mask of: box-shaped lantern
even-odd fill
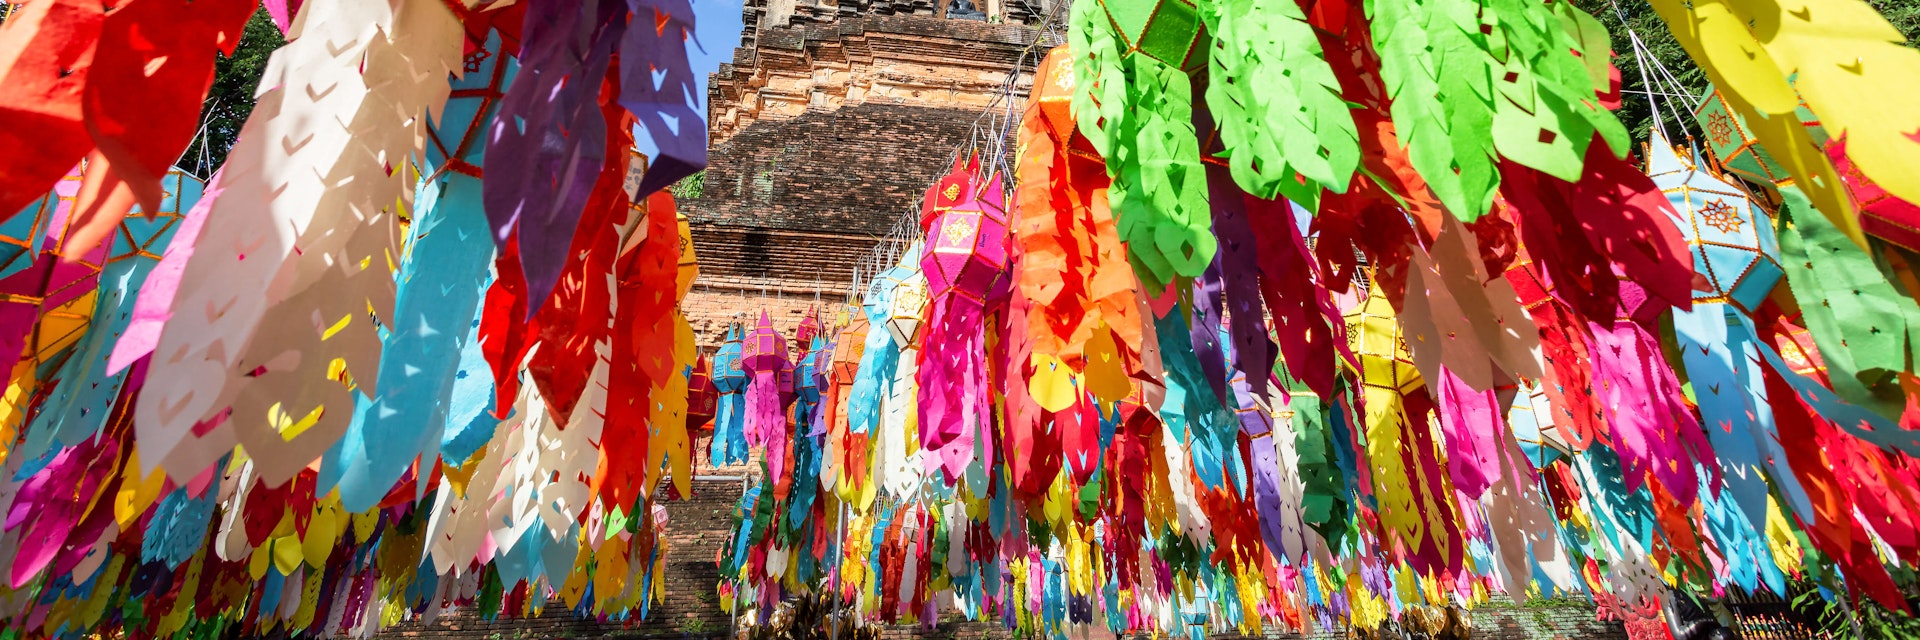
[[[1656,130],[1650,140],[1648,173],[1682,218],[1678,227],[1689,244],[1695,263],[1695,271],[1706,278],[1712,290],[1694,292],[1694,302],[1730,302],[1747,312],[1764,299],[1782,277],[1783,271],[1777,261],[1778,245],[1771,218],[1736,187],[1717,178],[1684,157]]]
[[[1859,209],[1861,228],[1867,233],[1911,251],[1920,251],[1920,207],[1894,196],[1862,173],[1857,166],[1846,156],[1843,141],[1834,141],[1826,144],[1826,152]]]
[[[677,299],[685,299],[699,273],[699,265],[697,255],[691,239],[690,222],[684,214],[676,213],[678,236],[678,270],[676,275]]]
[[[754,330],[743,344],[742,351],[742,367],[747,371],[757,373],[778,374],[786,360],[787,351],[785,338],[777,331],[773,327],[769,314],[764,310]]]
[[[795,363],[793,384],[795,393],[802,400],[809,403],[817,402],[819,395],[821,376],[817,375],[823,341],[819,336],[814,336],[809,343],[809,347]]]
[[[929,292],[935,298],[957,295],[984,305],[984,296],[1004,270],[1008,259],[1008,229],[1005,210],[1005,196],[1000,175],[996,174],[970,194],[962,193],[953,207],[932,212],[926,219],[925,231],[927,247],[921,261]]]
[[[710,371],[711,365],[707,356],[703,352],[689,373],[687,422],[690,430],[710,433],[717,408],[717,391],[712,379]]]
[[[740,323],[736,322],[729,325],[725,333],[723,345],[713,357],[711,366],[712,380],[719,393],[738,393],[746,389],[747,379],[742,364],[744,329]]]
[[[1695,116],[1713,155],[1727,172],[1763,185],[1771,185],[1791,178],[1790,173],[1764,149],[1760,147],[1747,123],[1727,102],[1716,88],[1711,90],[1696,110]],[[1814,115],[1803,103],[1795,113],[1817,143],[1824,144],[1828,137]]]
[[[797,326],[795,330],[794,345],[797,349],[808,349],[813,342],[814,338],[819,334],[821,326],[817,316],[816,308],[810,307],[801,322]]]
[[[841,332],[835,341],[831,356],[831,374],[833,384],[846,385],[853,384],[864,352],[866,337],[870,330],[869,323],[865,318],[855,314],[853,320]]]
[[[205,182],[176,168],[169,170],[162,179],[163,197],[157,211],[147,211],[137,206],[120,223],[123,233],[117,235],[118,239],[111,241],[109,262],[129,259],[141,254],[157,256],[163,253],[171,237],[170,232],[176,229],[185,215],[201,199]]]
[[[922,272],[915,270],[894,289],[886,323],[896,344],[903,349],[917,348],[923,316],[928,300],[926,278]],[[908,257],[917,260],[919,251],[917,246],[908,251]]]
[[[937,179],[924,195],[920,222],[922,230],[929,228],[933,220],[947,211],[975,197],[975,187],[976,173],[980,168],[976,158],[963,161],[957,160],[949,172]]]
[[[1102,5],[1127,49],[1153,57],[1170,66],[1190,73],[1206,67],[1211,40],[1201,19],[1197,4],[1192,0],[1101,0]]]
[[[1365,301],[1344,316],[1349,346],[1359,358],[1361,382],[1368,386],[1392,389],[1402,393],[1410,393],[1425,384],[1412,359],[1400,323],[1383,290],[1376,284],[1370,285]]]
[[[833,357],[835,349],[835,342],[823,336],[816,336],[811,350],[806,357],[808,363],[808,369],[812,378],[812,385],[821,392],[825,392],[832,380],[833,364]]]
[[[915,272],[915,277],[909,279],[896,289],[887,323],[896,343],[904,349],[914,348],[918,341],[923,313],[927,303],[926,282],[922,274]]]

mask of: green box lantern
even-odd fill
[[[1759,145],[1747,123],[1726,101],[1717,88],[1710,87],[1708,94],[1696,109],[1695,117],[1706,139],[1706,143],[1725,171],[1759,184],[1772,185],[1791,179],[1791,173],[1775,160]],[[1817,144],[1824,145],[1829,138],[1817,118],[1803,102],[1798,108],[1796,114]]]
[[[1157,59],[1168,65],[1191,73],[1205,68],[1211,40],[1201,19],[1198,5],[1192,0],[1100,0],[1128,52],[1136,51]]]

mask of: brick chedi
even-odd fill
[[[920,197],[1011,80],[1016,97],[1011,112],[1018,117],[1036,60],[1062,38],[1038,28],[1050,10],[1058,21],[1065,18],[1064,0],[748,0],[743,9],[744,34],[732,61],[712,75],[709,88],[710,162],[699,197],[683,198],[679,207],[690,218],[702,273],[684,306],[704,349],[716,348],[728,321],[739,313],[773,312],[776,326],[789,334],[809,305],[844,302],[856,263],[899,221],[917,208]]]

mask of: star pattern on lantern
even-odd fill
[[[1649,149],[1647,173],[1686,222],[1678,226],[1690,247],[1696,272],[1706,277],[1709,288],[1695,292],[1695,302],[1734,302],[1748,309],[1760,302],[1778,281],[1777,245],[1767,213],[1752,204],[1735,186],[1701,168],[1687,150],[1672,146],[1661,132],[1654,131]]]
[[[1715,146],[1724,146],[1731,142],[1734,131],[1734,124],[1730,116],[1724,112],[1714,112],[1709,116],[1706,129]]]
[[[956,213],[949,216],[947,220],[941,227],[942,249],[948,249],[967,248],[971,247],[979,222],[979,214]]]
[[[1738,233],[1741,229],[1745,222],[1734,207],[1719,199],[1715,199],[1705,204],[1701,209],[1702,222],[1724,233]]]

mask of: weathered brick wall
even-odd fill
[[[717,148],[737,133],[755,123],[788,119],[814,108],[832,109],[868,102],[958,108],[977,113],[996,100],[1009,80],[1023,96],[1038,57],[1028,46],[1044,39],[1042,48],[1063,43],[1065,39],[1022,23],[1048,12],[1064,21],[1066,2],[938,0],[939,4],[969,4],[1020,9],[1021,19],[1008,21],[939,18],[937,10],[906,15],[882,9],[883,0],[868,5],[872,12],[841,2],[838,13],[818,0],[748,0],[742,15],[745,27],[731,64],[722,64],[708,79],[708,131]],[[933,9],[934,1],[908,0]]]
[[[953,150],[967,139],[979,110],[869,103],[830,109],[812,109],[790,120],[757,122],[712,149],[701,197],[682,200],[679,208],[695,224],[826,234],[862,240],[868,246],[889,230],[902,213],[916,208],[926,189],[944,170]],[[779,243],[779,250],[799,257],[811,248],[807,242]],[[704,254],[721,255],[717,249],[710,249],[696,240],[696,247]]]
[[[823,284],[818,299],[812,286],[801,287],[790,281],[734,277],[700,281],[683,301],[681,307],[694,331],[696,343],[710,354],[722,343],[727,326],[736,319],[746,324],[747,330],[751,331],[763,309],[767,312],[775,328],[790,341],[809,308],[817,306],[823,314],[829,313],[845,299],[844,285]],[[803,353],[804,345],[789,344],[790,350]]]

